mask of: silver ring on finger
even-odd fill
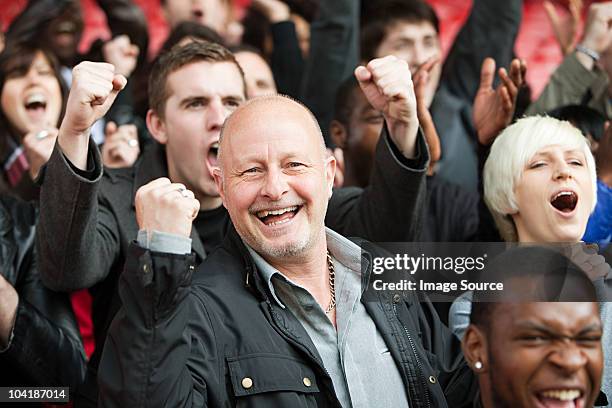
[[[129,147],[134,148],[138,147],[138,141],[135,139],[127,139],[126,142],[127,143]]]
[[[188,190],[182,187],[181,186],[178,190],[178,191],[182,196],[182,197],[186,198],[190,198],[190,194]]]
[[[37,140],[42,140],[49,136],[50,133],[46,130],[42,130],[37,133],[36,134],[35,136]]]

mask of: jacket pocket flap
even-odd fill
[[[307,393],[319,392],[314,372],[301,361],[288,356],[265,353],[257,353],[227,358],[233,388],[235,397],[275,391],[293,391]]]

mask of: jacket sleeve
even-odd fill
[[[365,189],[353,188],[345,188],[335,189],[329,204],[326,219],[326,225],[343,235],[349,237],[360,237],[372,242],[413,241],[417,239],[422,223],[422,216],[426,202],[426,173],[429,155],[424,137],[420,131],[417,137],[417,159],[409,160],[402,155],[392,141],[385,126],[377,144],[374,164],[369,186]]]
[[[130,247],[125,269],[120,279],[119,290],[123,305],[111,324],[99,367],[99,403],[101,407],[148,407],[152,406],[195,407],[208,406],[206,382],[219,376],[210,374],[209,367],[216,367],[214,340],[210,330],[209,319],[203,303],[189,293],[195,260],[193,256],[150,252],[132,243]],[[206,356],[200,350],[206,350]]]
[[[519,29],[522,13],[522,0],[516,0],[474,0],[471,13],[455,40],[444,65],[442,81],[451,93],[469,102],[470,107],[476,95],[480,81],[481,64],[485,58],[490,57],[496,61],[498,67],[507,67],[511,62],[515,40]]]
[[[89,147],[88,168],[93,169],[84,174],[70,164],[57,143],[41,176],[40,217],[37,232],[37,249],[40,256],[44,261],[40,263],[41,280],[51,289],[61,291],[73,291],[90,287],[106,278],[113,264],[118,257],[120,249],[118,222],[99,192],[100,182],[103,170],[99,151],[94,143],[90,142]]]
[[[24,262],[19,272],[18,279],[15,285],[19,298],[15,321],[8,346],[0,355],[24,370],[33,383],[43,386],[64,386],[75,387],[83,381],[86,368],[86,359],[76,321],[67,294],[54,292],[44,287],[40,280],[35,262]],[[31,251],[28,257],[32,261],[34,257]]]
[[[38,281],[37,297],[46,296],[45,303],[54,303],[54,309],[61,309],[62,313],[57,320],[42,313],[43,309],[39,306],[35,306],[26,299],[28,295],[24,295],[23,290],[19,289],[20,300],[17,309],[16,317],[9,345],[0,355],[5,357],[27,372],[28,377],[36,384],[43,386],[65,386],[73,388],[81,384],[84,378],[86,369],[86,360],[81,340],[78,334],[78,329],[66,294],[61,294],[65,299],[56,299],[61,295],[57,293],[50,295],[48,290],[42,287],[42,283]]]
[[[318,121],[326,140],[326,144],[330,145],[328,130],[334,109],[335,94],[342,81],[352,74],[358,62],[359,16],[359,1],[350,0],[319,1],[319,17],[311,24],[311,45],[302,83],[301,100],[313,113]]]
[[[297,99],[299,95],[304,63],[296,31],[295,24],[290,20],[277,23],[271,25],[271,32],[273,43],[273,51],[271,57],[271,68],[277,87],[279,93],[287,95]]]
[[[537,100],[531,104],[527,110],[527,115],[543,114],[558,107],[573,104],[581,104],[584,97],[595,83],[601,81],[601,76],[605,77],[605,73],[596,69],[589,71],[580,63],[573,52],[565,57],[561,64],[552,75],[548,83]]]
[[[478,382],[476,377],[465,360],[461,348],[461,342],[439,318],[431,302],[426,298],[421,304],[421,340],[426,346],[431,354],[430,362],[438,373],[438,381],[443,390],[447,405],[454,408],[471,407],[478,390]]]

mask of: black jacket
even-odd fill
[[[213,253],[194,274],[194,257],[152,253],[134,245],[120,281],[120,290],[123,306],[111,325],[99,370],[99,405],[105,407],[205,407],[340,407],[331,380],[313,343],[294,315],[274,302],[248,251],[232,226],[221,248]],[[471,405],[475,394],[475,378],[462,357],[459,341],[439,320],[430,303],[410,292],[386,293],[361,298],[393,356],[407,391],[410,408],[435,407],[466,407]],[[245,388],[242,381],[249,377],[253,386]],[[370,268],[366,268],[362,278],[368,279]],[[371,256],[378,255],[367,248]]]
[[[7,196],[0,196],[0,272],[17,291],[19,298],[16,317],[9,345],[5,350],[0,350],[0,386],[64,386],[75,387],[84,379],[86,361],[78,329],[71,307],[68,295],[54,292],[44,287],[39,277],[34,252],[35,227],[37,212],[33,206]]]
[[[93,316],[96,344],[100,346],[104,343],[108,326],[121,304],[117,290],[118,279],[123,269],[129,245],[137,236],[138,228],[135,215],[134,196],[139,187],[159,177],[167,177],[167,168],[164,150],[154,143],[133,168],[102,172],[100,156],[96,148],[90,144],[89,172],[79,171],[70,165],[57,145],[48,163],[41,171],[41,212],[38,230],[38,251],[45,260],[41,268],[41,276],[46,285],[55,290],[70,291],[89,287],[93,297]],[[362,236],[374,242],[414,240],[420,228],[419,216],[425,201],[425,173],[429,156],[422,133],[417,138],[418,158],[413,160],[404,159],[384,130],[377,147],[375,167],[371,186],[364,190],[357,188],[335,189],[330,201],[325,225],[346,236]],[[197,265],[206,257],[203,243],[194,227],[191,235]],[[97,347],[89,364],[88,377],[95,375],[102,347]],[[81,392],[90,396],[90,402],[95,402],[95,388]],[[88,379],[86,383],[94,387],[95,382]],[[226,228],[231,224],[227,216]]]

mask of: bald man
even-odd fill
[[[195,42],[170,50],[159,58],[153,67],[150,82],[151,107],[147,116],[147,125],[155,140],[133,168],[103,171],[96,145],[89,143],[89,129],[93,121],[105,114],[125,82],[123,77],[115,73],[112,65],[86,62],[77,66],[57,144],[42,177],[40,219],[37,231],[38,255],[45,261],[40,264],[42,281],[53,290],[64,291],[93,288],[93,317],[97,348],[89,364],[87,380],[82,395],[94,406],[97,402],[95,376],[109,325],[121,305],[117,282],[124,268],[130,244],[141,230],[153,249],[181,253],[165,232],[181,235],[187,228],[191,233],[187,251],[194,251],[197,266],[221,244],[231,224],[229,214],[223,206],[212,172],[217,165],[218,141],[222,125],[229,114],[245,101],[246,87],[242,71],[231,52],[219,45],[205,42]],[[365,90],[376,88],[375,81],[385,81],[390,96],[378,100],[388,124],[381,136],[371,186],[363,190],[352,188],[334,190],[325,221],[331,228],[347,236],[359,236],[376,242],[413,240],[419,228],[418,220],[425,194],[424,181],[428,155],[423,135],[417,135],[418,123],[412,107],[410,73],[407,65],[393,57],[374,61],[360,70]],[[159,213],[152,226],[137,220],[135,191],[155,180],[151,186],[159,199],[172,199],[189,189],[198,201],[199,210],[195,219],[187,225],[177,222],[175,213],[163,211],[164,206],[158,203],[151,205]],[[393,100],[392,104],[384,104],[387,99]]]
[[[457,340],[439,320],[431,304],[413,294],[402,297],[386,294],[367,302],[362,297],[362,280],[368,280],[370,268],[361,269],[361,247],[323,225],[332,189],[336,163],[334,158],[326,154],[321,131],[311,113],[300,104],[284,96],[264,96],[247,101],[232,114],[222,129],[215,182],[233,225],[220,249],[212,253],[195,272],[190,252],[189,232],[199,204],[191,192],[162,178],[140,188],[135,199],[140,231],[137,244],[132,244],[120,288],[124,305],[111,325],[99,372],[100,404],[106,407],[177,406],[322,407],[463,407],[472,403],[474,378],[465,364]],[[397,109],[396,101],[415,100],[401,60],[385,66],[386,80],[381,83],[363,66],[355,71],[370,99],[386,105],[382,109]],[[151,238],[159,231],[174,239],[174,249],[182,243],[184,256],[151,251]],[[414,108],[413,102],[403,105]]]

